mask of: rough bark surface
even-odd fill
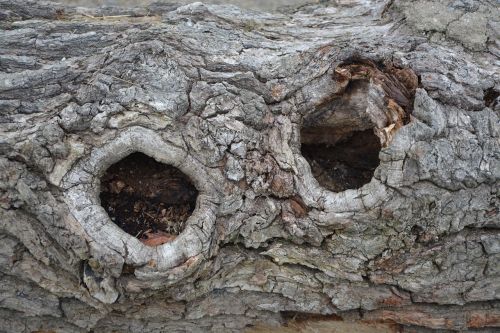
[[[0,108],[1,112],[0,163],[0,332],[239,332],[255,324],[279,325],[296,316],[335,314],[347,320],[393,321],[412,331],[496,331],[500,326],[500,231],[499,202],[500,157],[499,128],[499,10],[497,1],[338,1],[305,6],[275,14],[241,10],[236,7],[195,4],[182,6],[155,4],[143,9],[86,9],[41,2],[0,0]],[[156,247],[147,246],[115,226],[99,203],[100,178],[109,166],[137,150],[188,174],[199,193],[196,207],[180,236]],[[353,132],[370,130],[380,141],[379,163],[369,183],[355,189],[329,191],[301,153],[301,143],[342,146]],[[355,150],[346,155],[363,159]]]

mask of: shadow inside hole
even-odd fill
[[[500,94],[500,92],[495,90],[492,86],[491,88],[486,89],[484,92],[484,102],[486,106],[491,108],[494,109],[499,102]]]
[[[112,165],[101,178],[101,189],[100,196],[101,204],[115,224],[128,233],[144,241],[145,245],[157,245],[167,242],[182,232],[189,217],[195,208],[198,192],[187,176],[178,169],[172,166],[157,162],[152,158],[142,153],[136,152]]]
[[[361,131],[355,131],[348,133],[336,133],[335,129],[328,127],[306,127],[301,132],[301,136],[302,140],[301,149],[302,154],[310,164],[313,175],[322,187],[334,192],[340,192],[349,189],[357,189],[370,182],[373,176],[375,170],[379,164],[379,154],[381,147],[380,140],[374,133],[372,129]]]

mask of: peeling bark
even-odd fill
[[[500,13],[494,1],[358,1],[314,4],[273,14],[241,10],[236,7],[194,4],[184,6],[155,4],[142,9],[86,9],[32,1],[0,0],[0,107],[1,113],[0,240],[0,332],[166,332],[239,332],[257,325],[278,326],[295,317],[392,322],[413,332],[442,331],[494,331],[500,327],[500,253],[499,182],[500,176],[498,30]],[[110,166],[135,152],[141,152],[186,174],[198,191],[196,206],[179,235],[160,241],[142,242],[113,223],[100,203],[101,179]]]

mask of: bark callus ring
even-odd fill
[[[183,149],[166,141],[158,134],[151,130],[140,127],[131,127],[119,134],[114,140],[94,150],[77,164],[65,177],[62,184],[67,190],[66,199],[72,214],[83,228],[89,237],[91,246],[99,249],[99,267],[104,266],[112,275],[119,276],[124,265],[135,268],[134,272],[137,278],[167,277],[173,280],[180,278],[197,265],[206,254],[215,223],[216,199],[216,191],[209,182],[202,166]],[[134,226],[129,224],[135,217],[138,225]],[[141,176],[146,185],[141,187]],[[155,176],[158,181],[155,185],[152,181]],[[170,275],[175,267],[175,276]],[[163,191],[167,186],[171,190]],[[127,171],[131,177],[125,176]]]

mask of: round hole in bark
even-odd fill
[[[301,133],[301,152],[308,162],[311,168],[312,173],[321,186],[333,192],[340,192],[349,189],[357,189],[370,182],[376,169],[380,162],[378,156],[381,148],[380,139],[374,134],[373,129],[353,131],[325,126],[311,126],[302,128]]]
[[[131,154],[109,167],[101,178],[101,189],[100,196],[101,204],[115,224],[128,233],[138,238],[147,245],[154,246],[167,242],[183,231],[187,220],[195,208],[198,192],[188,177],[175,167],[158,162],[152,158],[140,152],[136,152]]]
[[[370,60],[350,59],[339,65],[335,70],[333,77],[336,83],[336,92],[327,98],[321,99],[314,109],[305,116],[301,134],[301,153],[310,164],[313,175],[322,187],[334,192],[340,192],[349,189],[357,189],[370,182],[379,163],[379,153],[382,147],[387,147],[397,131],[407,123],[412,110],[415,93],[418,86],[418,77],[410,68],[401,68],[390,62],[376,63]]]

